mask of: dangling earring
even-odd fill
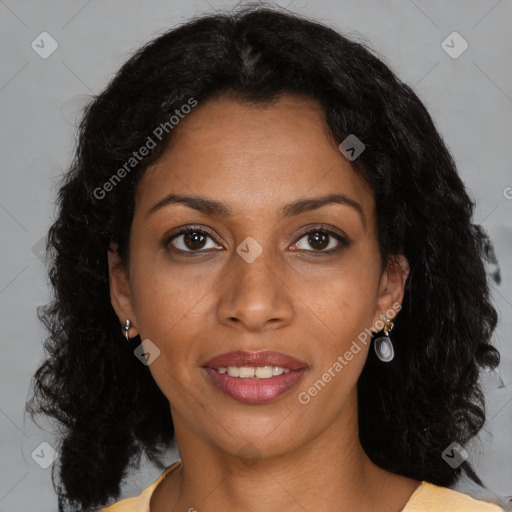
[[[374,349],[377,356],[381,361],[386,362],[391,361],[394,357],[394,350],[393,345],[390,338],[388,334],[392,329],[394,325],[392,321],[385,318],[386,323],[383,330],[385,335],[375,339],[374,344]]]

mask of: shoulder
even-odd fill
[[[408,502],[402,512],[499,512],[503,512],[503,509],[497,505],[486,501],[478,500],[466,494],[444,487],[442,487],[423,481],[413,494]]]
[[[145,489],[137,496],[125,499],[97,511],[98,512],[149,512],[149,505],[151,497],[155,489],[168,473],[169,473],[181,465],[181,460],[178,460],[165,469],[162,473],[150,486]]]

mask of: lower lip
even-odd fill
[[[298,370],[293,370],[288,373],[265,379],[257,379],[232,377],[225,373],[220,373],[214,369],[207,367],[204,369],[216,386],[227,395],[236,400],[243,403],[252,404],[265,403],[277,399],[285,394],[294,387],[306,372],[306,368],[302,368]]]

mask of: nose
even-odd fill
[[[291,322],[294,311],[292,302],[293,294],[285,282],[286,271],[284,262],[279,262],[272,258],[271,251],[264,251],[251,262],[241,257],[238,253],[234,253],[229,264],[231,268],[222,281],[217,312],[220,323],[236,328],[254,332],[270,328],[275,329],[283,327]]]

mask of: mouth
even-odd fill
[[[307,364],[283,353],[269,351],[253,352],[236,351],[222,354],[205,363],[202,367],[209,377],[211,383],[228,396],[242,403],[251,404],[257,404],[266,403],[281,397],[296,386],[307,370]]]

